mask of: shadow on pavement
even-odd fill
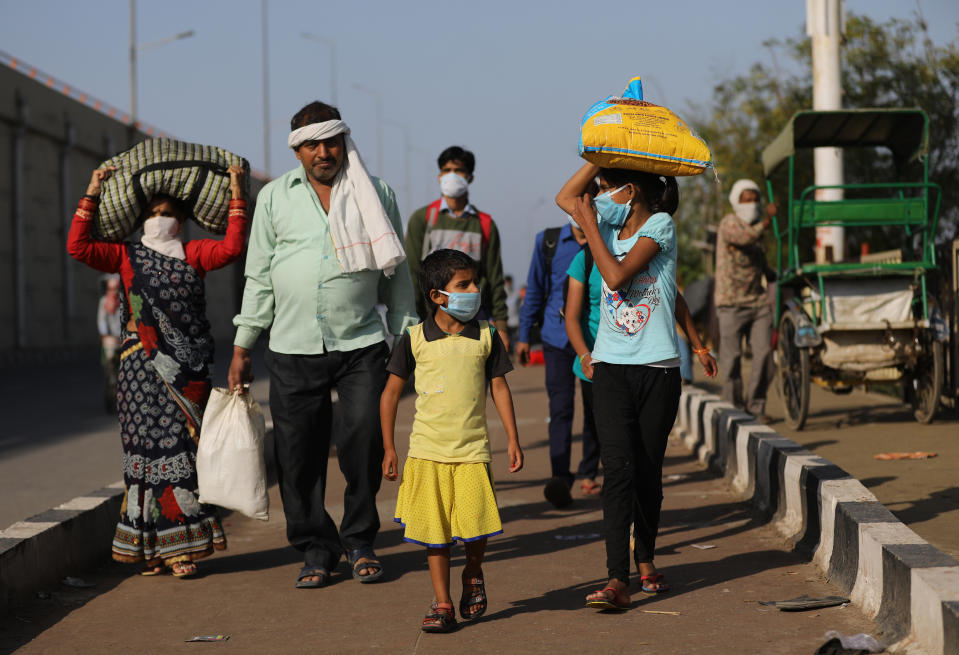
[[[656,596],[639,593],[634,579],[631,583],[631,608],[636,609],[642,606],[653,605],[660,600],[672,598],[707,587],[712,586],[767,570],[795,564],[803,561],[799,556],[778,550],[764,550],[734,555],[708,562],[700,562],[675,565],[664,570],[672,587],[669,592]],[[603,578],[598,578],[593,581],[551,590],[542,595],[511,602],[512,607],[487,615],[484,620],[502,619],[521,614],[545,611],[582,611],[587,594],[604,586],[607,580]],[[602,567],[602,562],[597,562],[598,567]],[[617,613],[607,613],[613,616]]]
[[[116,563],[111,561],[95,570],[83,574],[82,579],[96,585],[88,589],[77,589],[60,585],[56,588],[39,592],[50,595],[43,598],[37,597],[30,601],[13,607],[4,615],[0,616],[0,653],[13,652],[62,620],[72,612],[100,596],[108,593],[132,575],[136,575],[139,569],[135,566]]]
[[[944,513],[959,509],[959,487],[955,486],[930,493],[926,498],[915,500],[889,503],[888,507],[893,514],[906,524],[923,522],[934,518]],[[905,509],[901,506],[909,504]]]

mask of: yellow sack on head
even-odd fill
[[[705,142],[693,133],[683,120],[667,108],[643,101],[641,78],[637,77],[632,79],[621,97],[609,97],[595,104],[587,111],[582,120],[579,153],[586,160],[601,167],[630,169],[671,176],[685,176],[698,175],[712,165],[710,151]]]

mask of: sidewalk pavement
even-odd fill
[[[484,570],[490,603],[486,616],[447,635],[426,635],[418,627],[432,596],[424,549],[402,541],[401,527],[391,521],[398,483],[384,482],[378,499],[383,526],[376,548],[388,572],[381,582],[363,586],[353,580],[342,561],[328,587],[311,591],[292,588],[301,560],[287,544],[277,488],[271,489],[272,519],[265,524],[234,514],[225,519],[230,549],[201,562],[202,577],[181,580],[168,576],[147,578],[136,575],[137,567],[108,563],[96,571],[76,573],[97,586],[90,589],[61,588],[0,618],[0,652],[17,649],[23,653],[175,652],[193,635],[228,634],[231,640],[207,648],[224,648],[236,653],[362,653],[380,651],[422,653],[487,650],[494,652],[610,652],[810,654],[824,641],[825,631],[880,633],[853,605],[790,614],[759,605],[756,601],[839,594],[814,565],[790,551],[775,529],[760,524],[751,509],[672,440],[666,455],[664,509],[656,560],[673,589],[655,598],[635,592],[630,612],[600,613],[583,607],[584,594],[606,583],[599,497],[584,498],[574,486],[574,503],[568,510],[554,510],[543,498],[542,487],[548,475],[547,404],[540,368],[530,368],[509,375],[527,467],[517,475],[507,473],[504,432],[491,402],[488,407],[495,476],[505,533],[490,540]],[[414,409],[411,395],[401,402],[397,425],[397,450],[404,452]],[[333,464],[327,496],[333,516],[339,520],[344,482]],[[463,549],[454,550],[453,595],[458,598]],[[254,390],[264,404],[263,385]]]

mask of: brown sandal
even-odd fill
[[[437,602],[433,602],[430,607],[430,611],[424,618],[421,627],[422,631],[432,633],[446,633],[451,631],[456,625],[456,620],[452,604],[448,607],[441,607]]]

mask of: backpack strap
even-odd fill
[[[591,271],[594,265],[594,259],[590,248],[587,244],[584,248],[585,280],[584,284],[585,290],[585,296],[588,303],[589,291],[589,279],[591,275]]]
[[[427,229],[431,229],[436,222],[439,212],[441,203],[441,199],[438,199],[427,205],[425,221]]]
[[[482,212],[478,212],[482,235],[482,243],[484,248],[488,245],[490,238],[492,218],[491,218],[490,214]]]
[[[552,277],[552,261],[555,255],[560,237],[561,227],[554,227],[543,230],[543,238],[541,244],[541,250],[544,258],[545,274],[545,285],[543,302],[542,306],[534,319],[534,323],[541,326],[544,324],[546,302],[551,291]]]

